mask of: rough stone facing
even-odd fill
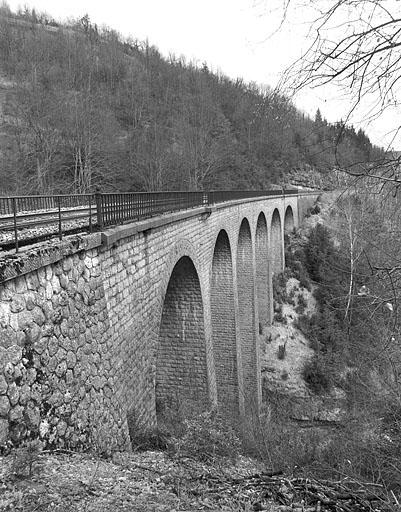
[[[77,448],[90,446],[106,452],[129,447],[127,417],[133,418],[139,428],[152,426],[156,421],[156,396],[164,400],[179,396],[202,405],[217,404],[244,412],[244,394],[256,393],[256,402],[260,401],[257,336],[259,310],[269,308],[269,293],[255,290],[255,276],[261,275],[267,287],[272,284],[265,269],[272,264],[272,253],[283,255],[283,234],[272,236],[272,214],[276,208],[282,220],[288,205],[292,209],[295,226],[298,222],[298,204],[303,198],[288,196],[213,207],[210,215],[196,212],[150,222],[139,230],[121,227],[102,235],[79,236],[79,242],[61,242],[59,248],[37,253],[28,252],[16,266],[15,261],[0,261],[2,281],[0,285],[0,446],[10,443],[17,445],[27,439],[41,437],[48,446]],[[240,233],[241,224],[249,227]],[[265,224],[260,224],[262,212]],[[263,321],[270,317],[267,311]]]

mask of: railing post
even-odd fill
[[[97,224],[100,229],[103,229],[104,225],[103,208],[103,200],[102,193],[98,191],[97,191],[95,195],[96,202],[97,216]]]
[[[59,239],[62,240],[62,231],[61,212],[61,200],[60,196],[57,196],[58,215],[58,223],[59,235]]]
[[[19,249],[18,244],[18,239],[17,220],[17,215],[16,217],[17,212],[16,199],[17,198],[13,197],[12,200],[13,219],[14,225],[15,248],[17,254]]]
[[[92,194],[89,194],[89,232],[92,233]]]

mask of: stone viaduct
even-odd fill
[[[128,422],[134,430],[153,426],[165,407],[184,407],[188,411],[217,405],[231,418],[260,413],[261,387],[258,335],[272,320],[272,274],[284,268],[284,232],[299,224],[306,210],[318,197],[309,193],[239,200],[177,212],[87,235],[74,235],[59,243],[51,242],[24,250],[18,257],[0,260],[0,445],[40,436],[51,446],[81,447],[91,445],[106,451],[130,447]]]

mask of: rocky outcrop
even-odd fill
[[[305,306],[304,314],[312,314],[316,306],[313,294],[306,289],[300,286],[299,281],[291,277],[286,284],[286,297],[293,297],[292,304],[285,302],[281,305],[280,321],[276,320],[266,331],[262,340],[262,376],[266,402],[268,402],[273,393],[282,402],[287,416],[296,422],[307,425],[335,424],[342,420],[346,412],[346,394],[338,388],[333,388],[327,393],[319,395],[313,394],[304,381],[302,373],[305,363],[313,358],[315,353],[303,333],[298,329],[296,324],[299,314],[296,309],[299,303],[299,297],[302,295]]]

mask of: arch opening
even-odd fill
[[[212,262],[211,301],[212,340],[216,377],[218,407],[229,416],[238,416],[239,410],[239,392],[235,314],[234,290],[233,285],[233,270],[231,249],[227,233],[223,229],[217,237]]]
[[[242,388],[240,391],[243,395],[245,407],[245,413],[255,413],[258,409],[258,379],[257,348],[255,324],[254,284],[252,238],[249,223],[245,218],[241,224],[239,234],[237,250],[237,270],[238,304],[240,341],[240,345],[242,368]]]
[[[171,274],[164,300],[160,327],[156,361],[156,409],[158,420],[167,409],[180,410],[189,415],[207,408],[208,404],[208,386],[204,324],[204,316],[201,289],[197,272],[191,259],[185,255],[177,262]]]
[[[281,221],[279,211],[275,209],[272,216],[271,227],[271,249],[272,273],[277,274],[283,271],[283,251],[284,253]]]
[[[260,213],[257,221],[255,247],[256,267],[256,280],[259,324],[259,332],[271,321],[271,310],[270,289],[269,266],[268,235],[266,218],[263,212]]]
[[[284,243],[285,261],[286,265],[288,263],[287,259],[289,255],[288,250],[289,252],[290,238],[290,233],[293,232],[295,225],[293,211],[291,206],[287,206],[285,213],[284,220]]]
[[[291,206],[287,206],[285,213],[284,222],[284,232],[287,233],[291,232],[294,229],[295,225],[293,211]]]

